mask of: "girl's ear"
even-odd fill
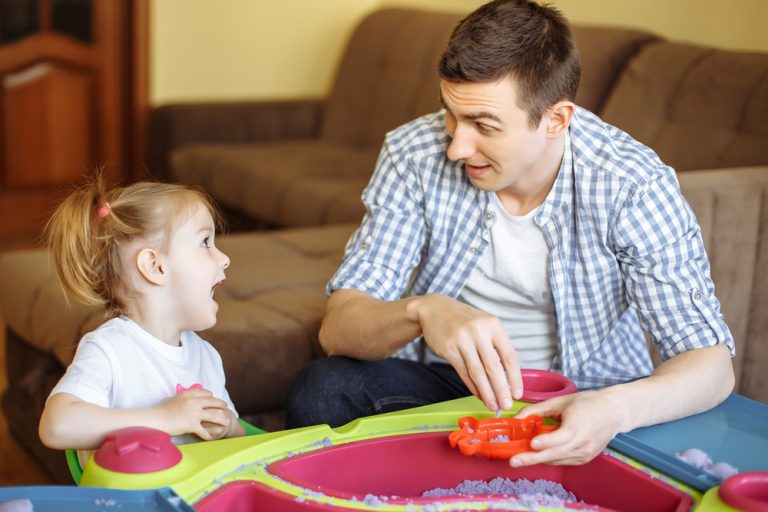
[[[136,263],[139,273],[149,282],[153,284],[160,285],[165,284],[167,277],[163,264],[161,256],[158,252],[150,248],[144,248],[139,251],[136,257]]]

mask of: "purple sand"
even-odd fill
[[[490,439],[490,442],[510,442],[509,436],[501,434],[497,436]]]
[[[461,496],[494,494],[501,495],[531,496],[548,500],[548,504],[553,504],[551,500],[557,500],[557,504],[561,505],[563,501],[576,502],[577,498],[574,494],[564,489],[561,484],[543,479],[532,481],[525,479],[512,480],[502,477],[497,477],[487,482],[480,480],[466,480],[449,489],[437,488],[423,492],[421,497],[438,497]]]
[[[33,512],[33,506],[32,502],[28,499],[19,499],[0,503],[0,512]]]
[[[738,469],[725,462],[718,462],[714,463],[709,455],[705,452],[697,448],[689,448],[681,452],[676,452],[675,457],[697,468],[701,469],[722,480],[734,475],[738,473]]]

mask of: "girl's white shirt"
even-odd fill
[[[225,388],[225,377],[221,357],[213,346],[190,330],[181,333],[181,344],[177,347],[169,345],[151,335],[128,317],[116,317],[106,322],[95,330],[84,335],[79,343],[74,359],[49,396],[63,392],[71,394],[88,403],[107,408],[143,408],[156,406],[163,400],[175,395],[177,383],[187,389],[194,384],[200,384],[218,398],[225,401],[237,418],[237,412]]]

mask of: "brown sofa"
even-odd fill
[[[159,176],[203,186],[247,225],[278,226],[292,229],[236,233],[221,238],[220,245],[233,261],[220,296],[219,324],[203,334],[222,353],[231,396],[242,414],[267,429],[280,428],[284,393],[295,372],[321,354],[316,337],[324,303],[323,286],[337,265],[346,239],[362,215],[359,193],[370,176],[385,130],[438,107],[434,65],[458,15],[386,9],[364,19],[350,41],[331,94],[324,100],[164,106],[152,113],[152,168]],[[659,150],[662,158],[679,169],[682,188],[701,220],[718,295],[737,342],[737,391],[768,403],[768,383],[759,372],[768,362],[768,349],[762,341],[768,336],[768,282],[755,270],[768,266],[768,122],[768,54],[729,52],[665,41],[651,34],[622,29],[576,26],[576,36],[583,63],[583,77],[576,101]],[[71,358],[80,336],[102,321],[102,312],[74,304],[67,308],[42,250],[8,252],[0,257],[0,306],[7,323],[9,387],[1,403],[13,433],[62,482],[68,479],[62,455],[41,447],[35,428],[45,397]]]
[[[354,33],[328,98],[312,101],[169,105],[155,110],[153,117],[153,170],[171,179],[203,186],[227,207],[262,225],[285,227],[315,225],[359,220],[363,212],[359,196],[370,175],[385,132],[411,119],[439,108],[436,63],[458,15],[401,10],[382,10],[366,18]],[[648,33],[612,28],[575,26],[575,35],[584,68],[576,102],[654,148],[667,163],[679,171],[764,164],[768,162],[768,126],[764,120],[768,110],[768,58],[765,54],[733,52],[666,41]]]

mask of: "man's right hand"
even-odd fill
[[[450,363],[473,394],[483,401],[490,411],[512,408],[512,398],[519,399],[523,392],[523,385],[517,356],[499,318],[443,295],[429,295],[412,299],[406,307],[409,316],[420,325],[426,344],[437,354]]]

